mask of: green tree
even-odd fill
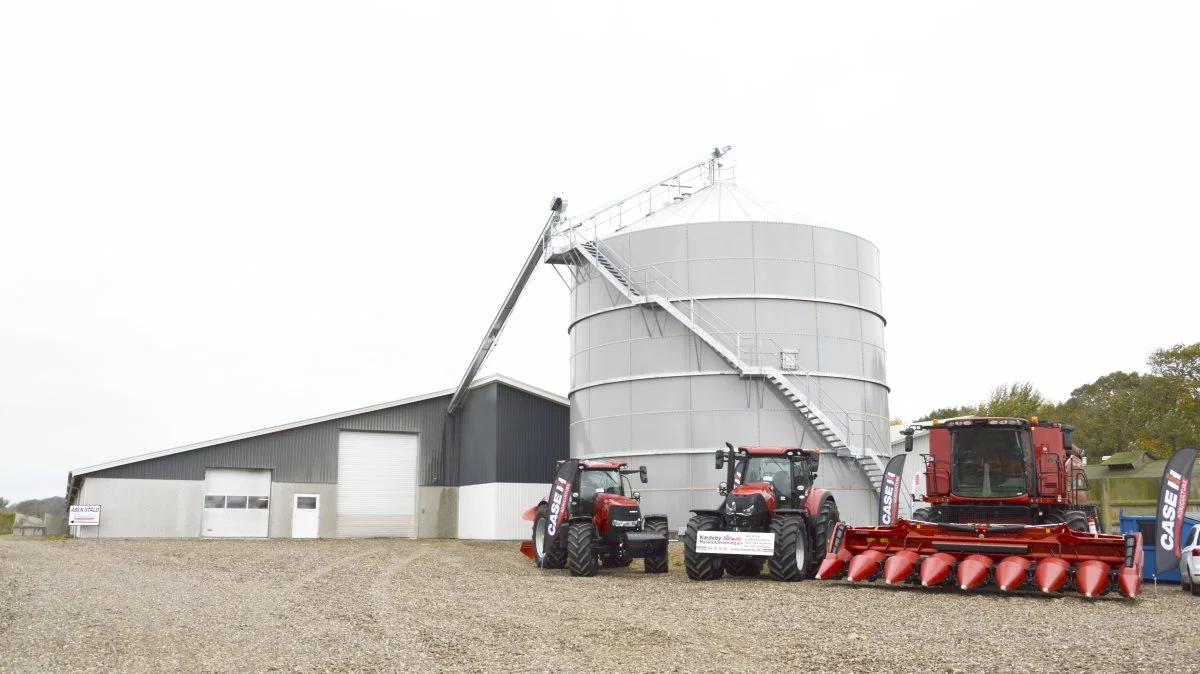
[[[1178,344],[1171,348],[1154,350],[1148,360],[1152,374],[1178,381],[1195,389],[1200,388],[1200,342],[1189,345]]]
[[[976,408],[963,406],[964,407],[951,407],[937,408],[924,416],[920,417],[920,420],[946,419],[963,416],[969,416],[977,414]]]
[[[1049,402],[1043,396],[1030,382],[1015,382],[1010,384],[998,386],[991,392],[990,396],[977,407],[979,416],[1012,417],[1027,418],[1043,414],[1049,406]]]
[[[3,497],[0,497],[0,510],[6,510],[9,504],[9,500]]]

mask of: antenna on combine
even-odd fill
[[[568,250],[586,241],[592,241],[607,233],[614,224],[619,229],[645,217],[652,211],[652,199],[682,188],[682,179],[698,177],[710,184],[715,180],[715,173],[720,159],[731,151],[730,145],[715,149],[704,159],[651,184],[578,220],[564,218],[567,202],[559,196],[552,198],[550,206],[551,213],[508,293],[499,311],[493,320],[449,403],[447,414],[454,414],[465,402],[470,386],[496,343],[520,296],[544,252],[553,255],[552,239],[567,233]]]

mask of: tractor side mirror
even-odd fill
[[[1064,449],[1069,450],[1073,448],[1073,427],[1066,425],[1062,426],[1063,440],[1063,445]]]
[[[632,498],[636,501],[640,502],[641,498],[641,496],[640,492],[634,491],[632,495]]]
[[[913,433],[911,428],[901,432],[905,435],[904,448],[905,452],[912,452],[914,447]]]
[[[724,467],[725,457],[725,450],[718,449],[716,453],[715,462],[715,467],[718,471]]]
[[[647,467],[643,465],[639,467],[638,471],[640,479],[640,482],[644,484],[647,483]]]
[[[718,490],[719,494],[723,496],[727,494],[728,490],[727,482],[723,481],[718,484]]]

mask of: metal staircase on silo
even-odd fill
[[[632,266],[625,264],[612,250],[602,251],[601,241],[579,241],[575,253],[590,265],[632,304],[651,303],[661,308],[687,328],[715,351],[744,377],[762,377],[769,381],[801,415],[809,425],[839,457],[853,459],[877,492],[887,463],[869,436],[853,447],[848,440],[851,434],[849,415],[839,409],[835,413],[848,417],[840,432],[833,418],[812,401],[813,393],[819,395],[819,384],[807,373],[797,373],[792,376],[803,376],[808,383],[804,391],[779,367],[748,363],[746,356],[754,355],[754,362],[761,362],[760,353],[756,351],[752,354],[743,348],[743,338],[699,301],[684,296],[667,276],[651,265]],[[732,345],[719,338],[715,334],[733,332],[734,338]],[[761,347],[763,341],[777,347],[773,340],[753,340]],[[684,306],[688,312],[681,309],[677,304]],[[773,350],[782,353],[781,347]],[[706,329],[706,324],[716,330]]]

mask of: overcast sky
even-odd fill
[[[881,249],[891,414],[909,420],[937,406],[977,402],[999,383],[1028,379],[1053,400],[1113,369],[1142,370],[1151,349],[1200,339],[1200,314],[1194,288],[1200,172],[1200,11],[1195,3],[587,3],[316,3],[292,2],[3,3],[0,13],[0,495],[15,499],[63,494],[69,469],[455,386],[559,192],[578,216],[724,144],[734,146],[740,185],[811,222],[860,234]],[[567,290],[551,268],[541,267],[486,368],[565,395],[568,385]]]

